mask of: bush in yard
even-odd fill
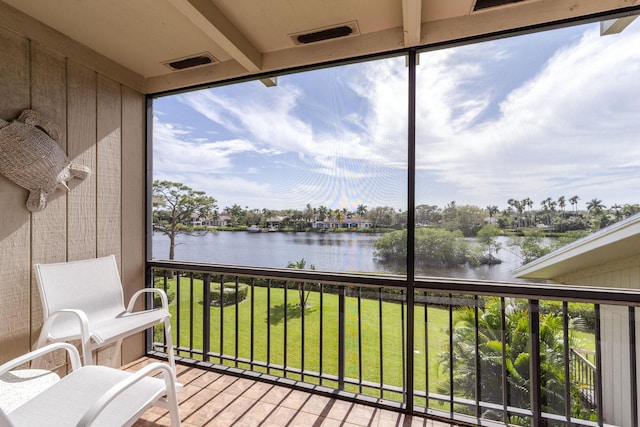
[[[164,285],[164,279],[161,277],[154,277],[154,287],[159,289],[163,289],[167,295],[168,304],[172,304],[175,299],[175,290],[169,285],[165,291]],[[155,293],[153,295],[153,307],[158,308],[156,307],[161,307],[161,299],[159,294]]]
[[[225,282],[222,288],[222,293],[221,291],[221,287],[219,283],[212,283],[210,286],[210,300],[212,306],[220,306],[221,299],[223,306],[231,305],[244,300],[247,298],[248,290],[249,289],[248,285],[241,283],[236,284],[235,282]],[[236,290],[237,292],[237,298],[236,295]]]

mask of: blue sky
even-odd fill
[[[640,24],[634,23],[619,35],[600,37],[597,24],[575,27],[421,54],[417,78],[417,203],[495,205],[505,209],[507,199],[533,198],[536,208],[543,199],[580,196],[580,207],[595,197],[608,205],[640,202]],[[261,209],[303,208],[307,205],[354,209],[360,204],[406,209],[407,141],[407,71],[404,58],[398,57],[278,77],[278,85],[269,89],[256,81],[160,98],[154,102],[154,178],[182,182],[217,199],[220,210],[235,204]]]

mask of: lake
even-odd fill
[[[374,243],[381,235],[350,232],[339,233],[285,232],[255,233],[221,231],[199,235],[180,235],[176,236],[175,260],[280,268],[284,268],[290,263],[305,258],[308,269],[313,264],[317,270],[340,272],[382,272],[400,274],[405,274],[407,266],[380,262],[374,256]],[[507,237],[498,237],[502,247],[497,256],[504,262],[497,265],[473,267],[465,266],[450,268],[425,268],[416,270],[416,275],[465,278],[498,281],[514,281],[511,271],[521,265],[521,260],[517,252],[506,246]],[[158,259],[168,259],[169,239],[165,234],[153,233],[153,258]]]

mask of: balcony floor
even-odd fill
[[[372,407],[280,386],[180,365],[178,365],[178,381],[185,386],[178,396],[183,427],[205,426],[234,427],[245,427],[252,426],[269,427],[302,426],[306,427],[355,426],[449,427],[452,425],[416,416],[409,416],[392,411]],[[147,411],[133,427],[169,426],[168,411],[154,407]],[[134,371],[157,359],[143,358],[124,366],[125,369]]]

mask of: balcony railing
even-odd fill
[[[609,413],[623,408],[624,414],[618,425],[637,425],[637,393],[634,306],[640,303],[640,293],[632,291],[543,285],[418,278],[411,288],[403,276],[342,274],[290,269],[247,268],[219,265],[154,261],[148,263],[148,284],[165,288],[172,302],[172,330],[178,361],[240,374],[403,411],[423,413],[442,419],[486,425],[603,425],[622,415]],[[618,329],[615,347],[603,349],[603,327]],[[162,330],[156,330],[148,353],[164,352]],[[625,401],[612,406],[602,397],[611,393],[627,396]],[[620,353],[626,354],[624,367],[617,362]],[[620,330],[621,311],[627,315]],[[622,372],[625,382],[612,378]],[[589,352],[591,361],[581,356]]]

